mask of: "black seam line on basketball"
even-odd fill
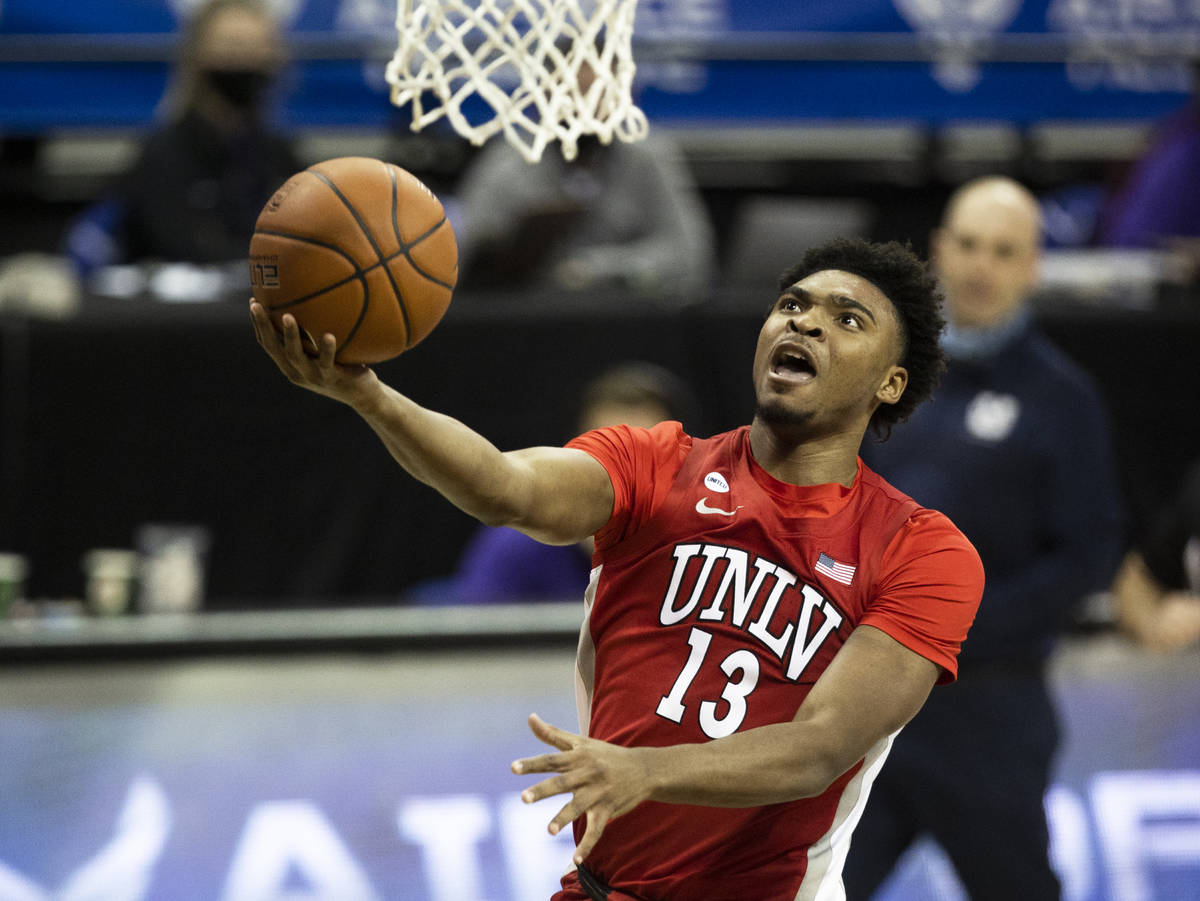
[[[412,347],[412,332],[409,315],[405,298],[391,271],[390,266],[385,266],[385,271],[393,289],[393,293],[400,311],[405,327],[405,349]],[[401,251],[407,258],[408,254],[403,242],[398,223],[398,207],[399,203],[397,178],[395,169],[389,166],[387,169],[392,188],[391,205],[391,213],[394,236],[400,246]]]
[[[402,242],[399,250],[381,259],[379,263],[373,264],[360,271],[369,272],[381,264],[390,263],[400,257],[404,257],[418,274],[435,284],[452,291],[454,287],[452,283],[442,280],[421,268],[417,262],[412,258],[409,252],[411,248],[416,246],[436,232],[440,226],[446,222],[445,216],[441,220],[412,242],[406,244]],[[278,234],[284,237],[296,237],[285,233],[276,233],[259,230],[263,234]]]
[[[365,276],[376,264],[366,269],[361,268],[353,258],[336,245],[309,237],[276,230],[259,228],[255,230],[255,234],[269,235],[321,247],[333,251],[349,263],[355,269],[354,274],[311,293],[279,304],[267,305],[267,309],[272,311],[285,310],[304,303],[313,298],[356,280],[362,281],[365,295],[367,290]]]
[[[375,254],[378,263],[383,263],[384,257],[373,235],[358,211],[332,180],[320,172],[314,169],[313,174],[326,185],[342,203],[355,220],[364,236],[368,241]],[[341,349],[343,349],[351,343],[365,319],[370,299],[370,293],[364,279],[363,302],[357,320],[349,331]],[[385,270],[392,285],[394,293],[398,290],[390,273],[385,266]],[[406,348],[409,334],[406,316]]]
[[[357,270],[354,275],[348,276],[340,281],[329,284],[314,292],[279,304],[267,307],[271,312],[286,310],[304,303],[316,297],[356,281],[363,282],[364,297],[368,289],[364,279],[369,270]]]
[[[403,252],[397,252],[380,263],[376,263],[366,268],[360,268],[347,256],[348,261],[355,266],[355,272],[339,281],[332,283],[306,295],[277,304],[267,306],[267,310],[274,311],[285,310],[304,303],[311,299],[327,292],[341,287],[354,281],[364,281],[366,276],[373,270],[402,256]],[[303,240],[287,233],[260,230],[256,233],[296,239],[303,242]],[[320,246],[326,246],[322,242],[312,241],[305,242]]]
[[[424,233],[408,243],[401,242],[401,252],[415,270],[426,279],[449,290],[453,290],[454,285],[438,278],[425,270],[411,257],[410,250],[435,233],[446,221],[446,216],[440,220]]]
[[[392,212],[394,235],[407,261],[422,276],[447,289],[452,289],[451,285],[426,273],[411,257],[410,249],[433,234],[447,218],[445,217],[409,244],[403,241],[398,222],[398,183],[395,169],[389,166],[387,170],[392,186]],[[328,186],[352,215],[370,244],[379,262],[384,263],[386,259],[377,242],[358,211],[332,180],[317,170],[312,170],[314,175]],[[409,315],[402,291],[390,267],[385,266],[384,273],[390,284],[399,307],[405,327],[405,348],[413,346],[413,336]],[[364,320],[369,300],[369,292],[364,291],[364,303],[358,319],[348,335],[345,344],[349,344]]]

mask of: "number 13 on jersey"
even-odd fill
[[[746,649],[737,649],[721,660],[720,667],[728,678],[720,696],[729,708],[720,716],[718,700],[704,700],[700,702],[698,711],[700,728],[711,740],[727,736],[738,730],[745,716],[748,696],[754,691],[759,679],[759,659],[754,653]],[[689,688],[703,665],[708,654],[712,638],[711,633],[694,626],[688,636],[690,653],[684,666],[668,694],[659,701],[656,711],[658,715],[677,723],[681,723],[686,710],[684,700]]]

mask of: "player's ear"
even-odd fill
[[[875,396],[880,403],[894,404],[900,399],[906,387],[908,379],[907,370],[899,365],[890,367]]]

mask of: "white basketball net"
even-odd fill
[[[478,146],[500,132],[532,163],[538,160],[549,142],[558,140],[565,159],[574,159],[580,136],[594,133],[603,142],[640,140],[648,133],[647,119],[631,98],[634,67],[631,45],[636,0],[398,0],[398,48],[386,71],[393,105],[412,104],[412,128],[417,131],[445,116],[456,131]],[[471,123],[461,106],[476,94],[492,110],[490,119]]]

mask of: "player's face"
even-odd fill
[[[894,403],[902,394],[908,373],[898,364],[901,350],[900,326],[894,306],[874,284],[859,276],[838,269],[816,272],[791,286],[780,295],[760,331],[753,370],[758,408],[756,418],[779,428],[799,428],[808,433],[864,428],[879,402]]]
[[[964,197],[949,214],[943,226],[934,233],[931,247],[933,260],[946,297],[948,316],[955,325],[976,328],[993,327],[1011,317],[1031,293],[1038,277],[1039,250],[1038,241],[1039,224],[1026,204],[982,190]]]

